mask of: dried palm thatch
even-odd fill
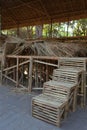
[[[64,56],[69,57],[83,57],[87,56],[87,43],[86,45],[87,41],[86,40],[84,41],[85,40],[78,41],[80,40],[75,41],[75,42],[74,44],[74,40],[70,42],[70,41],[66,43],[65,41],[65,43],[61,41],[55,40],[38,40],[30,41],[14,37],[7,37],[5,40],[4,44],[6,44],[6,54],[21,55],[32,55],[47,56],[53,56],[66,57]]]
[[[12,54],[19,55],[19,54],[24,55],[32,55],[47,56],[55,56],[64,57],[66,56],[71,57],[75,56],[76,57],[83,57],[87,56],[87,46],[85,43],[83,46],[83,43],[79,44],[80,43],[64,43],[56,41],[49,41],[51,42],[47,41],[26,41],[24,42],[20,43],[22,44],[17,44],[16,48],[15,49]]]

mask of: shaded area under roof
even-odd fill
[[[63,22],[77,19],[86,18],[87,18],[87,0],[0,0],[1,1],[1,5],[2,21],[2,29],[6,29],[18,27],[30,25],[37,25],[45,23],[58,22]]]

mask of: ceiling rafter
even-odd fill
[[[70,0],[70,5],[73,12],[72,0]]]
[[[83,13],[81,10],[78,11],[77,12],[73,12],[72,16],[70,12],[66,12],[64,14],[60,14],[60,15],[54,14],[53,21],[55,18],[60,18],[60,19],[63,19],[63,18],[65,16],[66,18],[67,16],[71,16],[72,17],[74,15],[74,13],[77,15],[78,15],[79,12],[80,14]],[[22,21],[29,21],[30,22],[30,21],[35,21],[35,20],[37,21],[37,20],[43,20],[43,17],[39,17],[38,18],[36,17],[34,18],[32,17],[32,18],[26,19],[26,18],[25,19],[21,20],[21,23]],[[87,13],[86,11],[85,13]],[[61,18],[61,16],[63,17]],[[29,20],[31,20],[29,21]],[[46,19],[46,18],[45,19]],[[49,21],[50,21],[50,20]]]
[[[37,0],[40,2],[43,9],[48,18],[51,19],[51,18],[47,10],[44,5],[45,4],[41,1],[43,0]]]
[[[22,7],[23,6],[25,6],[34,10],[37,12],[43,14],[44,15],[46,14],[42,11],[38,9],[33,7],[33,6],[30,5],[32,2],[30,1],[26,3],[22,1],[24,0],[20,0],[21,4],[19,5],[18,5],[11,7],[6,8],[2,8],[2,10],[10,10]],[[35,2],[39,0],[37,0],[33,0],[33,2]]]
[[[29,26],[31,24],[36,25],[38,22],[39,24],[46,23],[51,23],[51,19],[53,23],[55,20],[56,22],[65,21],[65,22],[69,20],[73,20],[83,18],[87,18],[87,0],[77,0],[79,1],[73,0],[40,0],[11,0],[11,2],[8,1],[10,0],[1,0],[2,2],[2,28],[6,28],[6,26],[14,27],[15,26],[18,24],[22,25],[26,25],[26,22]]]
[[[18,8],[22,6],[23,6],[24,3],[23,3],[9,7],[6,7],[1,4],[1,6],[2,8],[7,10],[12,9]],[[28,4],[32,4],[30,3],[35,2],[38,0],[31,0],[33,1],[29,1]]]
[[[8,12],[9,19],[14,21],[14,22],[17,26],[17,20],[12,16],[14,15],[10,13],[12,12]]]
[[[67,15],[67,16],[72,14],[72,15],[76,14],[81,15],[81,12],[83,15],[83,11],[82,10],[78,10],[78,11],[67,12],[61,13],[63,14],[60,14],[56,13],[58,14],[53,14],[54,18],[55,16],[57,17],[61,16],[59,17],[63,16],[63,17]],[[87,14],[87,10],[86,9],[84,13]],[[52,16],[51,15],[51,17],[52,17]]]
[[[85,11],[87,9],[86,6],[86,0],[83,0],[83,5]]]
[[[46,14],[42,11],[32,6],[28,3],[26,3],[22,0],[20,0],[21,3],[27,7],[33,9],[33,10],[38,12],[39,13],[44,14],[42,15]]]

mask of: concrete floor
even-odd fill
[[[0,86],[0,130],[87,130],[87,108],[83,109],[79,109],[74,113],[70,113],[66,121],[62,122],[62,124],[61,128],[59,128],[55,126],[42,121],[32,117],[31,112],[31,103],[32,95],[30,95],[27,93],[17,93],[11,90],[13,88],[5,86]]]

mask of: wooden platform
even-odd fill
[[[39,118],[37,119],[41,119],[49,123],[59,126],[60,124],[61,116],[63,113],[65,109],[65,105],[67,102],[67,100],[65,99],[61,100],[63,99],[57,98],[55,97],[54,99],[53,95],[51,98],[51,96],[49,97],[48,95],[42,94],[40,95],[35,98],[33,98],[32,107],[32,112],[33,116]]]
[[[76,102],[76,91],[75,93],[77,86],[77,84],[73,83],[75,84],[70,84],[69,82],[69,85],[67,81],[67,83],[61,82],[59,82],[51,80],[52,81],[45,82],[43,88],[44,88],[43,90],[43,94],[40,95],[35,97],[34,99],[33,97],[32,104],[32,115],[37,118],[47,122],[53,124],[57,126],[60,126],[61,122],[61,120],[65,119],[67,115],[68,111],[69,113],[69,108],[72,104],[73,110],[75,110]]]

